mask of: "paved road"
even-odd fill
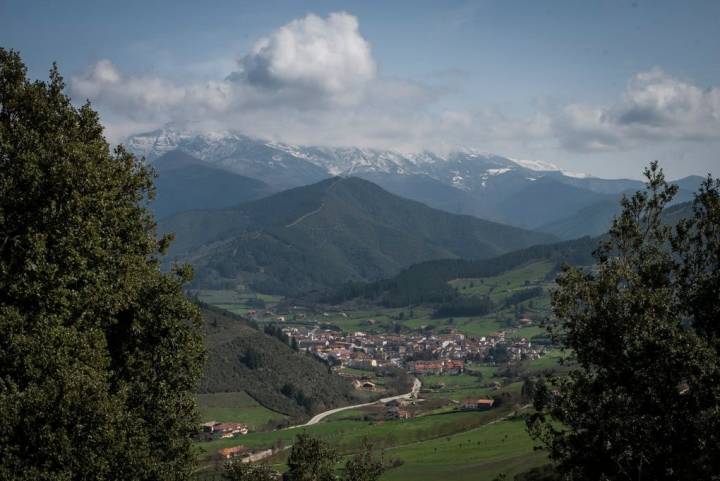
[[[410,399],[418,394],[422,385],[419,379],[415,378],[412,389],[409,393],[403,394],[381,399],[379,401],[368,403],[348,406],[332,409],[318,414],[309,420],[307,423],[290,427],[286,429],[294,429],[294,428],[310,426],[318,423],[327,417],[339,412],[373,405],[379,403],[385,404],[394,400],[405,399]]]

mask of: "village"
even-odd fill
[[[483,362],[502,363],[537,359],[545,353],[545,347],[535,346],[525,337],[510,337],[507,332],[501,330],[486,336],[468,336],[460,332],[453,330],[446,334],[426,334],[422,333],[402,334],[371,334],[360,331],[346,333],[317,325],[312,327],[300,326],[289,326],[282,329],[283,333],[295,343],[299,349],[309,352],[336,368],[350,368],[358,370],[370,370],[378,368],[392,367],[404,369],[410,374],[417,376],[432,375],[456,375],[464,372],[466,362]]]
[[[409,379],[418,378],[423,387],[404,397],[396,396],[391,400],[378,401],[371,407],[365,407],[365,420],[374,421],[412,419],[426,409],[420,393],[430,393],[444,387],[443,382],[437,380],[438,376],[460,376],[470,371],[472,365],[489,365],[498,366],[539,359],[547,353],[546,345],[535,345],[517,329],[500,330],[484,336],[467,335],[454,329],[441,333],[428,332],[422,329],[413,332],[397,333],[358,330],[344,331],[333,325],[305,319],[301,323],[289,321],[284,317],[269,311],[261,317],[267,331],[289,343],[296,350],[306,352],[329,366],[333,371],[351,381],[356,391],[362,391],[375,400],[392,393],[383,382],[382,372],[391,371],[407,373]],[[204,423],[198,441],[241,437],[249,432],[245,424],[211,422]],[[217,450],[218,459],[238,458],[243,462],[251,462],[272,455],[275,450],[259,450],[240,445]],[[457,411],[483,411],[493,409],[495,402],[491,397],[473,397],[455,401],[450,409]],[[488,380],[488,385],[497,384],[496,389],[500,388],[498,381]],[[533,322],[524,318],[521,323],[526,326]],[[364,322],[372,328],[373,319]]]

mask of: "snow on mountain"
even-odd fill
[[[277,142],[271,142],[228,131],[210,132],[193,132],[170,128],[155,131],[127,138],[126,146],[134,153],[145,157],[149,162],[172,150],[179,149],[207,162],[238,173],[281,185],[300,185],[329,176],[356,175],[388,175],[395,176],[418,175],[427,176],[461,190],[477,192],[485,190],[494,185],[515,185],[519,182],[531,182],[547,173],[552,172],[575,178],[587,177],[583,174],[565,173],[555,165],[544,161],[511,159],[474,149],[461,149],[442,155],[427,151],[406,155],[395,151],[350,147],[301,146]]]
[[[523,160],[511,158],[507,159],[530,170],[541,172],[561,172],[563,176],[575,178],[588,178],[593,176],[591,174],[568,171],[562,169],[556,165],[548,162],[536,160]]]
[[[554,164],[548,162],[536,160],[523,160],[510,158],[508,159],[521,166],[534,171],[544,172],[555,171],[560,171],[561,169]]]
[[[569,177],[581,179],[590,178],[592,177],[592,175],[587,173],[574,172],[572,171],[561,170],[561,172],[564,176]]]

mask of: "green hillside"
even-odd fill
[[[170,151],[154,161],[153,165],[158,175],[155,183],[156,189],[156,198],[149,204],[157,218],[163,218],[180,212],[197,209],[222,208],[232,206],[266,196],[274,192],[270,186],[261,181],[217,168],[181,151]]]
[[[202,313],[205,324],[208,358],[199,390],[201,394],[214,393],[237,393],[243,391],[265,408],[292,416],[302,416],[353,401],[353,389],[347,381],[329,372],[327,366],[304,353],[295,352],[284,342],[257,329],[238,317],[208,306],[202,306]],[[208,416],[216,414],[209,410]],[[287,386],[293,387],[291,392]]]
[[[597,239],[586,237],[581,239],[553,244],[533,246],[490,259],[477,260],[449,259],[424,262],[414,265],[391,278],[369,283],[349,283],[329,291],[321,297],[322,301],[334,303],[343,302],[359,297],[370,299],[388,307],[396,307],[428,303],[438,303],[451,301],[459,297],[458,291],[448,283],[453,279],[476,278],[495,276],[520,266],[539,261],[548,261],[557,268],[563,262],[582,265],[592,262],[591,253],[597,246]]]
[[[333,178],[319,183],[290,190],[231,209],[182,213],[161,222],[160,231],[176,233],[177,242],[171,252],[171,258],[189,260],[197,270],[195,287],[220,288],[245,284],[260,292],[290,294],[337,285],[349,280],[366,281],[388,277],[413,264],[431,259],[454,258],[483,259],[533,245],[554,241],[553,236],[512,227],[467,216],[449,214],[391,194],[367,181],[356,178]]]
[[[552,234],[562,239],[573,239],[585,236],[599,236],[607,232],[612,224],[613,218],[621,212],[620,193],[614,196],[608,196],[592,204],[587,205],[571,215],[545,224],[536,229]],[[693,198],[703,179],[697,176],[690,176],[674,182],[679,188],[676,196],[665,212],[665,217],[668,223],[673,224],[676,213],[681,211],[683,216],[689,214],[690,202]],[[634,191],[630,190],[621,193],[627,195]]]
[[[328,303],[340,303],[359,298],[367,299],[387,307],[399,307],[418,304],[451,302],[461,296],[456,288],[448,283],[454,279],[467,279],[494,276],[533,262],[544,261],[551,263],[554,267],[553,272],[557,271],[563,262],[575,265],[588,265],[594,262],[592,255],[603,236],[587,237],[550,244],[536,245],[488,259],[471,260],[463,259],[445,259],[429,261],[416,264],[389,278],[371,282],[349,282],[327,290],[321,294],[307,294],[303,299]],[[673,225],[692,214],[692,205],[689,201],[668,207],[663,213],[663,219],[669,225]]]

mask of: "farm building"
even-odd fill
[[[237,446],[224,448],[218,450],[218,457],[221,459],[229,459],[246,454],[248,452],[248,448],[242,445]]]
[[[475,400],[469,400],[464,402],[462,407],[466,410],[488,410],[492,408],[494,404],[494,399],[477,399]]]

